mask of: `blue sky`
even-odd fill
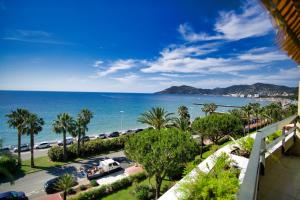
[[[204,1],[194,0],[162,0],[158,1],[148,0],[130,0],[126,1],[118,0],[64,1],[32,0],[25,1],[13,0],[0,0],[0,89],[9,90],[89,91],[132,92],[154,92],[173,85],[189,85],[202,88],[224,87],[236,84],[252,84],[258,82],[271,83],[292,86],[296,86],[300,76],[300,68],[282,52],[278,48],[275,42],[275,31],[270,18],[257,1],[219,0]]]

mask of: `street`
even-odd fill
[[[46,194],[43,187],[44,183],[50,179],[55,178],[53,177],[59,176],[65,173],[72,173],[77,176],[79,183],[86,178],[81,176],[83,175],[76,173],[80,166],[87,164],[99,164],[99,160],[106,158],[106,157],[111,158],[119,162],[122,168],[127,168],[133,164],[125,157],[123,150],[118,152],[114,152],[106,155],[97,156],[87,160],[78,161],[61,167],[55,167],[50,169],[44,170],[34,173],[28,174],[16,180],[15,181],[14,185],[10,185],[10,183],[0,183],[0,192],[9,191],[21,191],[25,192],[29,199],[38,199]],[[47,150],[45,151],[37,150],[43,152],[47,152]],[[26,155],[25,153],[21,156]],[[30,152],[28,155],[30,156]]]

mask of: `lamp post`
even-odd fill
[[[122,110],[120,111],[121,115],[121,119],[120,121],[121,127],[121,131],[123,131],[123,115],[124,111]]]

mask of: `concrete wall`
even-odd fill
[[[295,143],[292,148],[291,151],[291,153],[297,156],[300,156],[300,121],[298,120],[297,124],[296,139]],[[298,89],[298,115],[299,117],[300,115],[300,99],[299,97],[300,97],[299,93],[300,95],[300,87]],[[299,81],[299,87],[300,86],[300,82]]]

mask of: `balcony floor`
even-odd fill
[[[258,199],[261,200],[300,200],[300,157],[290,156],[282,156],[272,168],[266,171],[265,176],[260,176],[260,187],[258,193]]]

